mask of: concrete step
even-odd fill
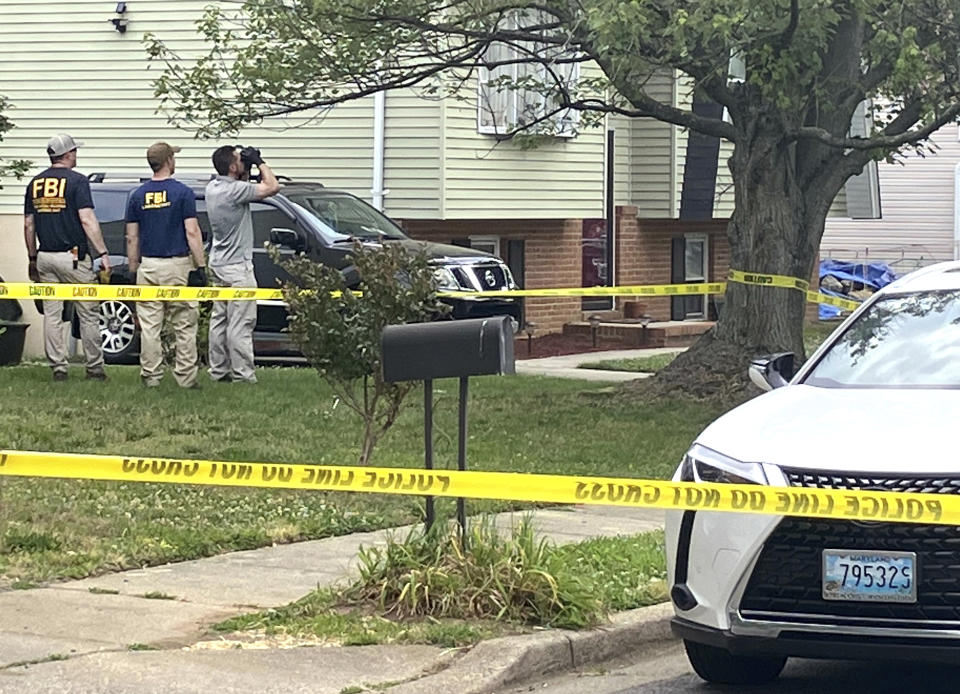
[[[618,321],[602,321],[596,326],[598,340],[606,342],[618,342],[625,348],[680,347],[688,347],[715,324],[711,321],[678,321],[650,322],[645,326],[638,320],[623,319]],[[592,338],[594,329],[589,322],[574,322],[564,325],[564,335]]]

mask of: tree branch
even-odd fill
[[[910,105],[892,122],[884,130],[884,136],[866,138],[856,137],[837,137],[822,128],[814,127],[800,127],[793,136],[791,140],[815,140],[831,147],[856,150],[895,149],[904,145],[918,142],[927,138],[940,128],[960,117],[960,101],[949,107],[938,116],[918,130],[907,130],[919,120],[919,105],[915,107],[916,112],[910,123]]]

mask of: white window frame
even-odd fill
[[[473,235],[468,237],[471,247],[486,252],[490,252],[498,258],[502,258],[500,252],[501,246],[500,237],[492,235]],[[480,247],[481,245],[493,247],[493,251],[487,251],[485,247]]]
[[[497,79],[502,75],[494,76],[486,66],[481,65],[478,71],[477,88],[477,130],[479,134],[501,136],[510,132],[519,120],[522,105],[530,100],[530,93],[522,89],[507,89],[506,122],[497,124],[495,114],[487,106],[491,100],[488,93],[495,88],[489,86],[490,81]],[[580,113],[572,108],[554,117],[555,131],[549,134],[559,138],[575,138],[579,133]],[[575,88],[580,80],[580,62],[565,64],[554,67],[562,69],[569,68],[568,88]],[[529,66],[526,64],[515,63],[505,66],[499,66],[498,70],[508,70],[507,76],[514,82],[520,78],[520,69]],[[542,110],[547,108],[548,95],[537,94],[533,96],[540,102],[536,106]],[[507,53],[504,59],[511,60],[519,58],[517,51],[509,46],[505,46]],[[539,65],[542,79],[546,79],[547,66]],[[484,123],[485,115],[490,116],[491,124]],[[502,89],[496,89],[498,94]]]
[[[709,235],[702,233],[690,233],[684,235],[685,244],[684,261],[684,282],[703,282],[705,283],[709,281],[710,262],[709,247]],[[703,253],[702,278],[695,278],[691,279],[687,274],[686,259],[686,246],[692,242],[702,242],[703,246]],[[702,302],[700,312],[687,314],[683,320],[703,320],[707,318],[707,296],[703,294],[700,298]],[[689,300],[689,296],[685,301]]]

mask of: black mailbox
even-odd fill
[[[458,470],[466,470],[468,380],[470,376],[515,374],[513,322],[509,315],[487,318],[389,326],[384,329],[381,339],[383,378],[388,382],[424,381],[424,419],[425,467],[433,470],[433,379],[459,377],[458,438]],[[466,518],[465,499],[457,498],[457,514],[462,546],[466,547]],[[432,497],[426,497],[425,523],[428,529],[433,525],[435,515]]]
[[[397,382],[483,375],[515,374],[514,339],[511,319],[508,315],[488,318],[387,326],[382,333],[382,360],[384,381]]]

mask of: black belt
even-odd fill
[[[191,256],[188,254],[183,254],[181,255],[159,256],[143,256],[144,258],[159,259],[185,258],[189,258]]]

